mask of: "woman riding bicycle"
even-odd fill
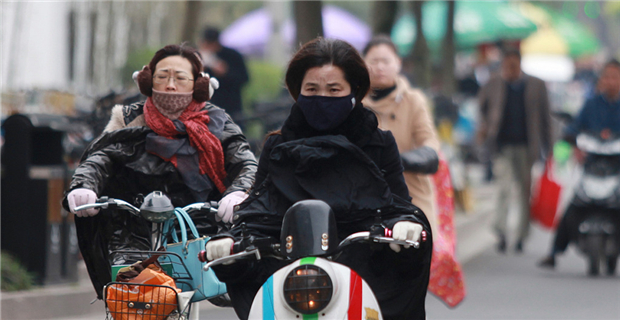
[[[156,52],[150,63],[139,72],[137,80],[141,92],[148,97],[144,103],[114,107],[111,118],[103,133],[87,148],[73,177],[63,205],[78,216],[75,220],[80,248],[98,297],[102,298],[102,287],[110,281],[110,264],[121,265],[137,262],[125,255],[113,255],[112,251],[122,249],[151,250],[151,224],[140,218],[117,212],[98,216],[98,208],[75,212],[74,207],[95,202],[99,196],[109,196],[133,203],[142,196],[156,190],[164,192],[176,207],[198,202],[220,200],[219,217],[225,220],[232,212],[232,207],[246,197],[246,192],[253,184],[257,163],[241,130],[222,109],[207,102],[214,91],[209,76],[200,72],[204,69],[197,49],[183,45],[167,45]],[[204,217],[194,216],[194,220],[205,227],[204,231],[218,232]]]

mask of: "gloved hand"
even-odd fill
[[[242,191],[236,191],[227,195],[218,202],[218,206],[219,204],[216,220],[222,220],[226,223],[232,223],[234,207],[235,206],[245,200],[248,196],[248,194]]]
[[[400,221],[395,224],[392,230],[392,237],[397,240],[405,240],[420,241],[420,237],[423,230],[423,228],[420,224],[407,221]],[[398,253],[401,250],[400,245],[391,243],[389,245],[392,250]],[[405,245],[404,248],[408,248],[411,246]]]
[[[208,241],[205,248],[207,255],[207,260],[210,261],[224,257],[229,256],[231,253],[232,246],[234,242],[233,238],[227,237]]]
[[[67,199],[69,207],[71,212],[74,213],[79,217],[85,217],[94,216],[99,213],[99,208],[93,208],[76,212],[75,208],[82,205],[96,203],[97,197],[96,193],[89,189],[83,188],[78,188],[73,190],[68,194]]]
[[[402,153],[401,156],[402,163],[405,171],[410,171],[418,173],[428,174],[432,174],[437,172],[439,163],[439,159],[436,151],[431,148],[427,146],[422,146],[422,147]]]

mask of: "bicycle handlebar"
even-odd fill
[[[98,199],[96,203],[82,205],[74,208],[76,212],[93,208],[107,209],[111,207],[117,207],[125,210],[135,215],[140,215],[140,209],[127,202],[123,200],[105,197],[103,197]],[[188,213],[195,212],[193,211],[208,210],[212,213],[217,213],[218,203],[214,201],[209,202],[204,202],[194,203],[181,208]]]
[[[127,202],[123,200],[111,198],[103,197],[98,199],[96,203],[82,205],[75,208],[75,212],[88,209],[95,208],[107,209],[111,207],[117,207],[126,210],[135,215],[139,215],[140,209]]]
[[[215,201],[211,201],[209,202],[204,202],[194,203],[183,207],[183,210],[187,212],[188,213],[195,212],[193,211],[207,210],[212,213],[217,213],[218,209],[218,203]]]

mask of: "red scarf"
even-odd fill
[[[207,110],[202,110],[206,103],[198,103],[194,99],[178,118],[185,126],[189,139],[190,145],[198,150],[200,174],[206,174],[213,182],[221,194],[226,190],[224,183],[226,175],[224,164],[224,157],[222,145],[218,138],[209,131],[207,124],[210,120]],[[155,106],[150,96],[144,106],[144,112],[146,123],[153,131],[159,135],[169,139],[173,139],[184,132],[177,131],[173,121],[164,116]],[[176,155],[169,159],[163,159],[171,162],[177,167]]]

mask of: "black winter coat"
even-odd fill
[[[153,132],[143,121],[143,104],[139,103],[114,110],[112,122],[122,112],[122,128],[105,132],[90,144],[82,157],[81,163],[76,170],[67,193],[76,188],[87,188],[92,190],[99,196],[107,196],[124,200],[133,203],[139,194],[145,195],[156,190],[162,191],[170,197],[174,206],[183,206],[199,201],[218,201],[222,195],[214,187],[208,199],[195,199],[175,166],[171,163],[146,151],[146,135]],[[135,262],[133,257],[110,254],[114,250],[150,250],[150,224],[141,218],[131,216],[125,211],[114,212],[107,210],[93,217],[75,219],[80,248],[97,294],[101,299],[102,287],[111,280],[110,264],[129,264]],[[256,160],[240,128],[227,115],[222,130],[216,134],[223,146],[227,176],[225,183],[227,189],[224,194],[236,191],[246,191],[252,186],[257,166]],[[202,226],[201,233],[216,232],[217,228],[202,216],[192,216],[197,226]],[[220,108],[208,103],[205,109],[212,111]],[[62,204],[68,209],[66,196]]]
[[[337,261],[351,267],[367,281],[376,294],[385,319],[425,319],[424,303],[429,277],[432,242],[428,221],[422,212],[410,202],[402,174],[402,167],[395,141],[391,134],[377,128],[374,114],[360,106],[351,115],[357,134],[342,129],[328,135],[300,133],[299,127],[305,124],[298,118],[294,121],[296,110],[295,105],[280,135],[271,135],[267,141],[260,160],[256,183],[248,199],[240,205],[233,218],[234,225],[229,234],[238,240],[241,232],[239,224],[245,223],[246,231],[257,236],[270,236],[279,240],[283,216],[287,209],[297,201],[307,199],[320,199],[325,201],[334,209],[340,241],[354,232],[367,231],[374,222],[375,212],[381,208],[383,224],[390,229],[397,221],[409,221],[420,223],[428,234],[428,240],[418,249],[404,249],[395,254],[387,245],[376,248],[361,244],[348,247]],[[254,296],[265,280],[275,271],[289,263],[264,257],[260,262],[237,262],[233,265],[214,267],[215,272],[226,284],[238,317],[246,319]],[[289,130],[292,126],[296,128],[293,139]]]

